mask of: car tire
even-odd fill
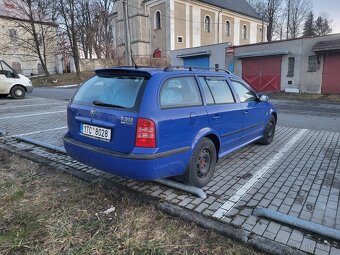
[[[21,86],[17,85],[13,87],[12,88],[10,93],[12,97],[12,98],[17,99],[23,99],[25,97],[26,93],[25,89]]]
[[[211,140],[207,138],[202,138],[197,144],[194,149],[190,162],[189,168],[187,171],[188,176],[187,181],[189,185],[201,188],[207,185],[212,178],[215,170],[217,160],[217,156],[216,149],[214,144]]]
[[[272,115],[271,115],[268,122],[264,132],[264,134],[263,138],[259,140],[259,143],[263,145],[268,145],[273,141],[275,133],[276,124],[276,120],[274,116]]]

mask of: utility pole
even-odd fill
[[[288,0],[288,9],[287,7],[288,12],[287,25],[287,32],[286,39],[289,39],[289,31],[290,19],[291,5],[291,0]]]
[[[264,14],[262,17],[262,33],[261,38],[262,36],[261,42],[264,42]]]
[[[123,0],[123,9],[124,17],[125,35],[125,42],[126,58],[128,66],[132,66],[132,62],[131,57],[132,57],[131,52],[131,42],[129,25],[128,16],[128,12],[127,1],[129,0]]]

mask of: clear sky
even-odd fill
[[[323,12],[327,13],[329,16],[329,18],[333,20],[332,26],[333,30],[332,33],[340,33],[340,0],[312,0],[313,4],[313,8],[315,16]]]

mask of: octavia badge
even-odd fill
[[[95,108],[94,110],[93,108],[90,112],[90,116],[93,118],[95,116],[96,112]]]

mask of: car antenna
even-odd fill
[[[127,47],[125,43],[122,43],[124,42],[120,39],[122,38],[119,38],[122,44],[123,44],[126,51],[127,52],[129,52],[129,54],[132,61],[134,65],[135,69],[138,69],[138,66],[134,60],[134,59],[131,53],[130,53],[131,52],[127,50]]]

